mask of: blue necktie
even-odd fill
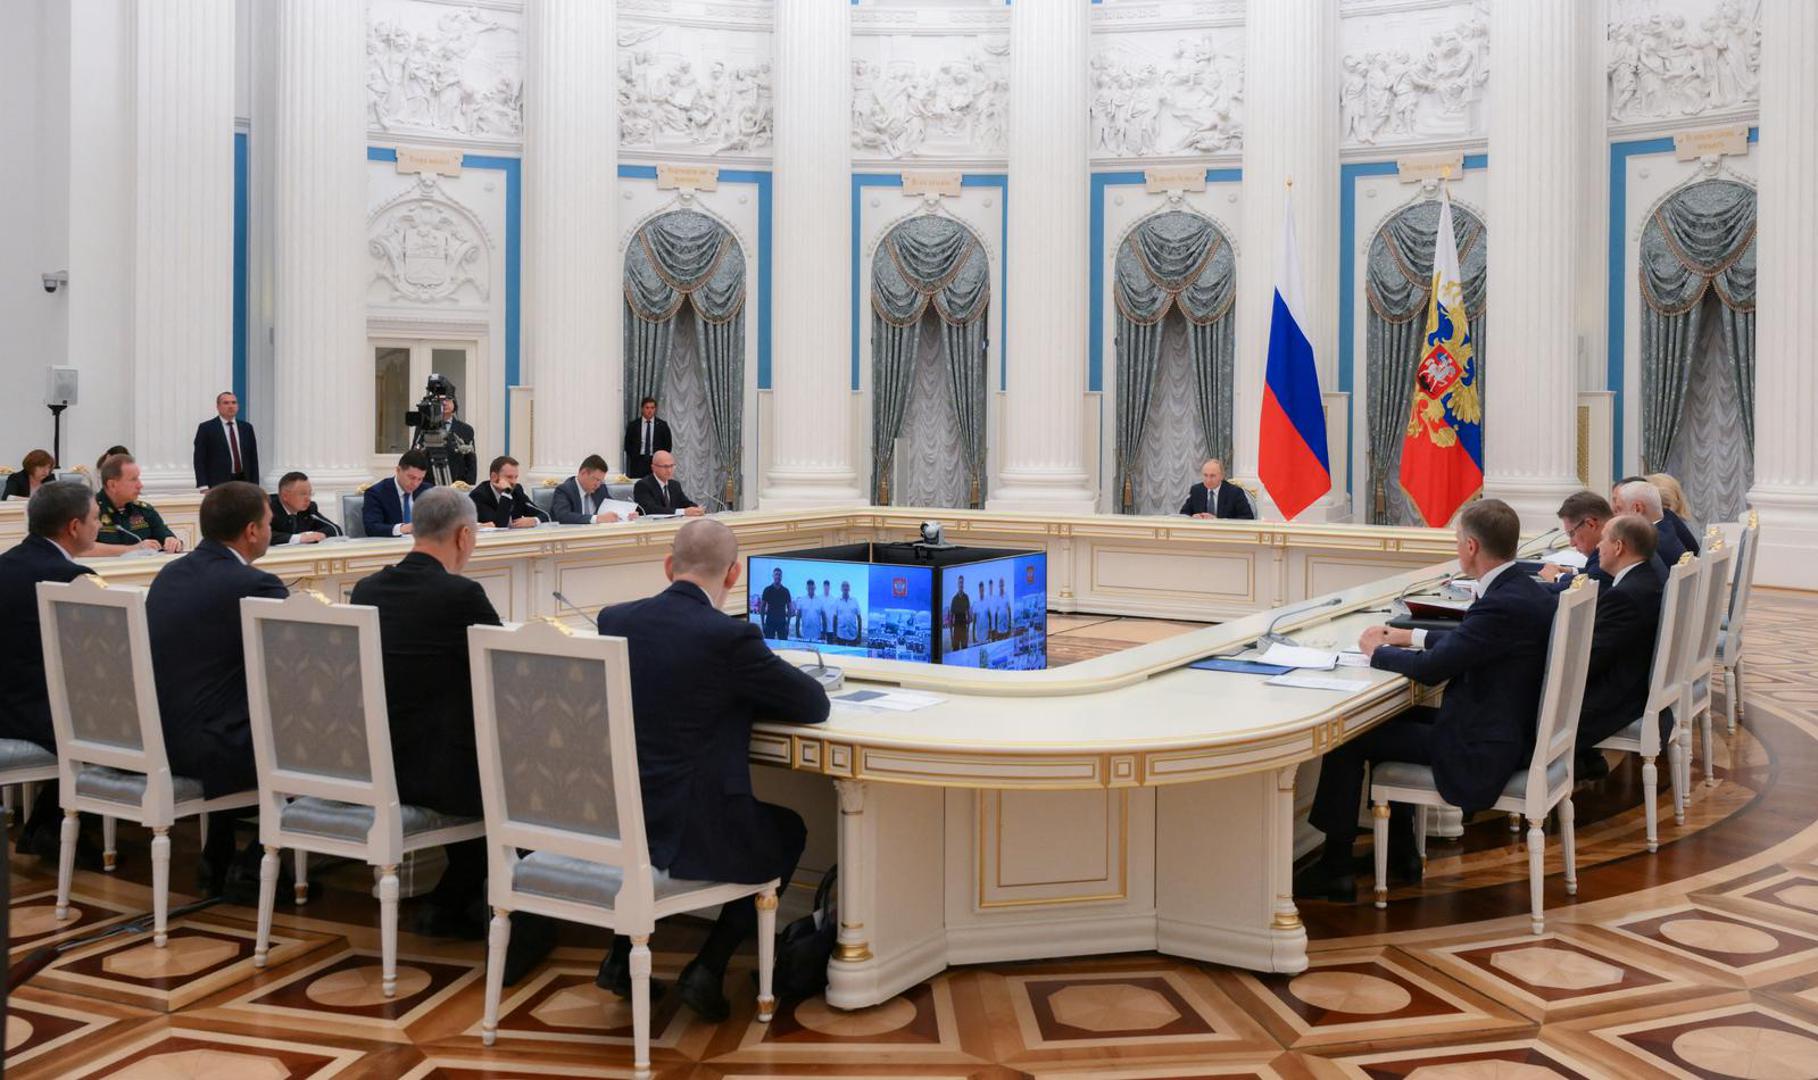
[[[411,494],[407,492],[402,495],[402,513],[403,523],[407,524],[411,523]]]

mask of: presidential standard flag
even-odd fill
[[[1442,192],[1428,314],[1421,358],[1416,369],[1411,414],[1403,441],[1398,482],[1428,527],[1445,527],[1459,508],[1481,489],[1483,483],[1482,416],[1473,346],[1464,303],[1449,195]]]
[[[1323,406],[1313,348],[1303,328],[1310,325],[1297,254],[1290,196],[1284,205],[1282,244],[1277,264],[1260,426],[1259,476],[1285,519],[1291,520],[1331,488]]]

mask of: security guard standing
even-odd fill
[[[99,510],[100,526],[94,553],[99,555],[120,554],[139,549],[175,553],[182,550],[182,543],[167,526],[156,509],[138,498],[143,486],[140,477],[140,467],[130,455],[118,454],[106,459],[101,468],[101,489],[96,496]]]

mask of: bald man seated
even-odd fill
[[[1202,482],[1192,486],[1179,514],[1199,519],[1254,519],[1255,515],[1245,492],[1235,484],[1227,483],[1223,463],[1215,458],[1205,462],[1201,469]]]
[[[633,496],[641,513],[646,515],[667,516],[680,515],[692,517],[701,516],[705,511],[688,496],[675,478],[676,464],[674,456],[669,451],[658,451],[652,458],[651,475],[640,478],[634,486]]]

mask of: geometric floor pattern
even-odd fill
[[[1427,882],[1393,892],[1389,909],[1303,905],[1314,943],[1308,972],[1270,977],[1151,953],[954,968],[873,1009],[842,1013],[818,998],[782,1003],[770,1024],[755,1022],[747,953],[727,976],[734,1016],[714,1026],[664,998],[652,1004],[655,1075],[678,1080],[901,1078],[1170,1080],[1339,1077],[1438,1080],[1573,1078],[1818,1078],[1818,626],[1818,596],[1756,590],[1744,691],[1745,725],[1733,739],[1718,731],[1716,787],[1698,785],[1686,827],[1675,827],[1664,794],[1660,852],[1650,857],[1638,842],[1639,794],[1618,782],[1581,812],[1581,889],[1575,899],[1549,887],[1547,933],[1527,933],[1524,851],[1494,819],[1474,824],[1460,841],[1434,849]],[[253,912],[225,905],[172,921],[169,948],[155,951],[144,935],[116,935],[70,951],[10,996],[4,1034],[6,1077],[404,1078],[424,1080],[630,1076],[630,1006],[592,986],[603,941],[569,940],[504,997],[497,1046],[481,1045],[484,945],[401,935],[397,994],[381,994],[375,908],[343,879],[327,903],[278,908],[269,966],[252,967]],[[146,910],[150,896],[128,870],[136,856],[123,828],[121,876],[78,871],[70,923],[50,916],[51,877],[35,859],[12,857],[11,959]],[[1077,659],[1182,631],[1180,624],[1053,616],[1057,658]],[[679,919],[654,940],[656,976],[673,978],[691,954],[700,926]]]

